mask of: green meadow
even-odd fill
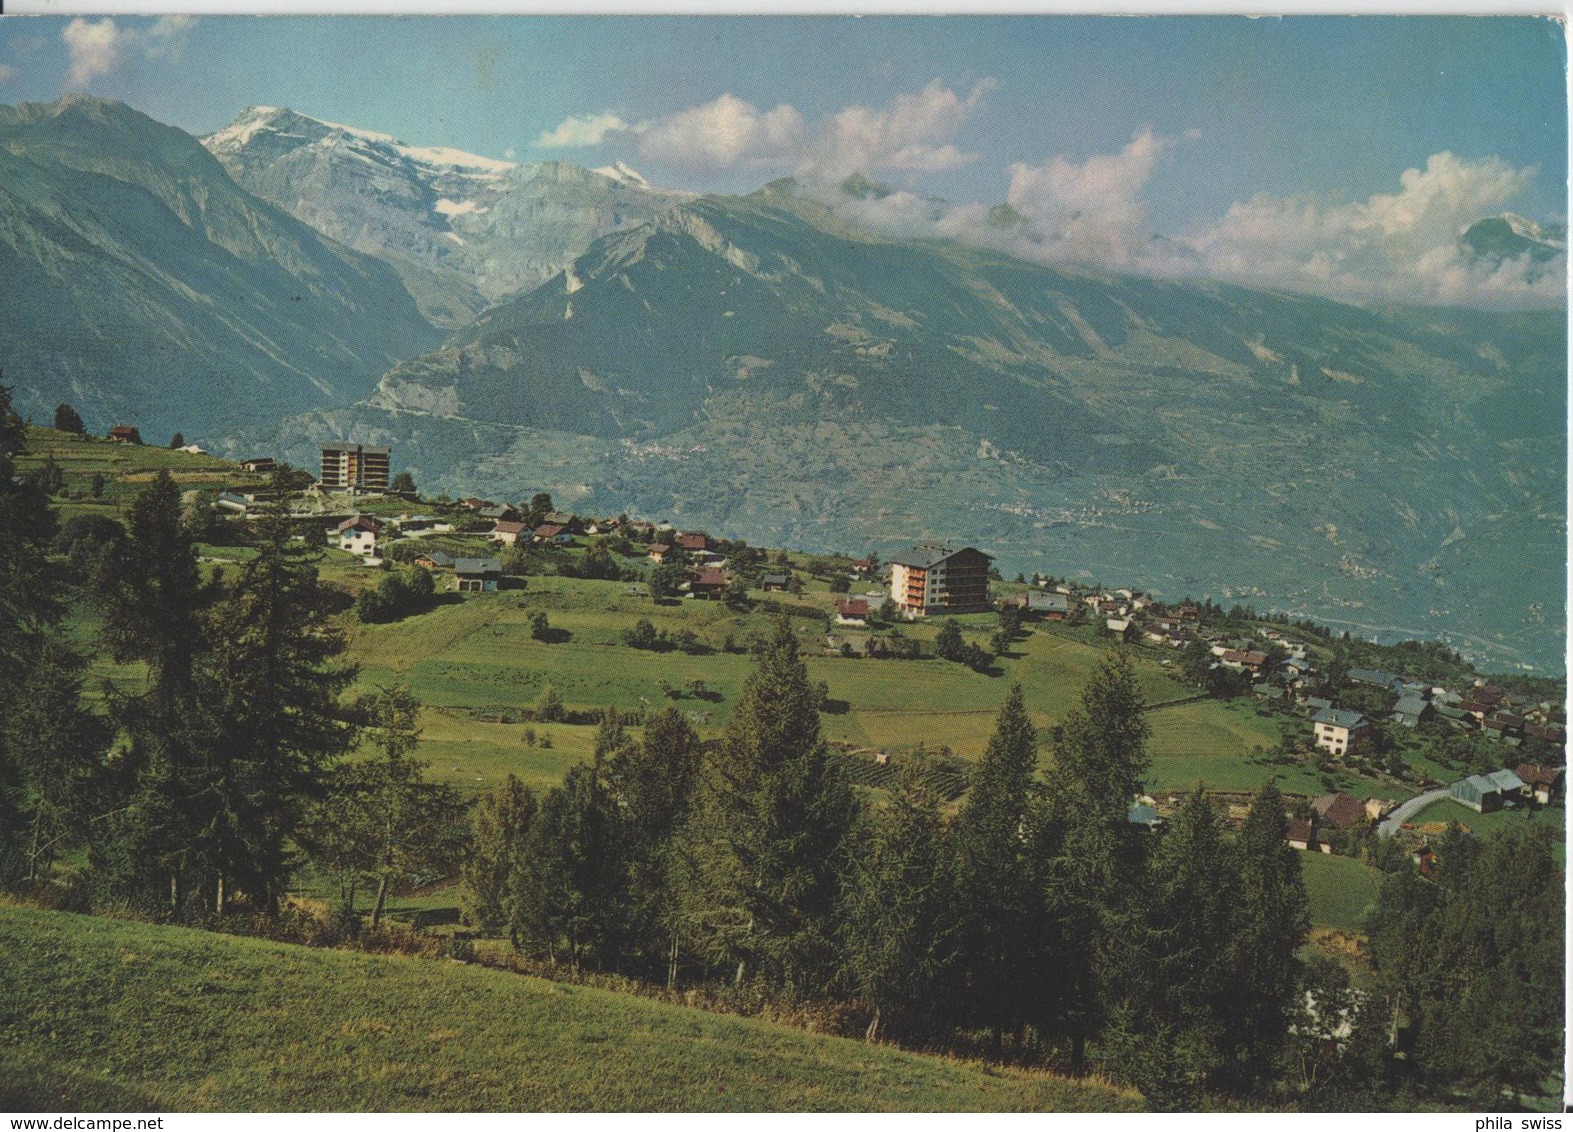
[[[0,908],[0,1003],[0,1108],[21,1111],[1129,1111],[1142,1107],[1138,1093],[1101,1084],[901,1052],[891,1048],[463,964],[315,949],[192,930],[16,908]]]

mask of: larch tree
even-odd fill
[[[481,796],[472,813],[471,847],[462,867],[461,905],[465,921],[484,931],[497,933],[511,923],[509,901],[513,874],[520,866],[530,826],[539,805],[534,793],[511,773],[504,782]]]
[[[238,885],[264,912],[276,909],[290,871],[290,840],[306,806],[322,794],[328,769],[355,744],[355,730],[340,699],[357,672],[334,661],[344,648],[343,636],[328,623],[330,611],[318,582],[315,553],[292,540],[292,528],[283,505],[265,508],[256,526],[258,554],[242,566],[237,579],[205,619],[210,648],[199,673],[202,707],[214,730],[204,763],[200,806],[214,843],[211,849],[215,911],[222,915],[230,892]]]

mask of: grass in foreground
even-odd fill
[[[318,950],[174,928],[16,908],[0,908],[0,1077],[0,1107],[14,1110],[325,1111],[507,1111],[1138,1110],[1139,1095],[1105,1085],[911,1054],[750,1020],[704,1013],[608,992],[449,963]]]

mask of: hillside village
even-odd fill
[[[833,607],[824,612],[823,656],[846,659],[953,659],[983,672],[1017,633],[1037,626],[1131,649],[1152,659],[1209,698],[1254,703],[1298,739],[1319,767],[1369,771],[1388,787],[1355,797],[1341,789],[1287,796],[1293,809],[1288,841],[1295,849],[1356,854],[1365,836],[1392,836],[1419,861],[1427,860],[1433,842],[1451,829],[1470,827],[1459,806],[1478,815],[1562,805],[1567,727],[1561,697],[1512,690],[1467,670],[1436,680],[1434,656],[1405,673],[1340,664],[1329,653],[1333,634],[1308,622],[1292,627],[1203,601],[1165,601],[1134,586],[1104,586],[1037,575],[1006,581],[983,550],[922,541],[888,559],[823,556],[806,561],[719,535],[635,517],[582,515],[555,508],[546,493],[513,504],[479,497],[423,499],[407,474],[396,481],[386,446],[323,445],[318,476],[298,474],[290,508],[307,541],[351,555],[368,570],[414,567],[430,573],[433,592],[484,594],[529,586],[529,575],[564,572],[628,584],[624,594],[653,600],[749,604],[751,595],[801,595],[812,580],[824,585]],[[990,650],[915,638],[905,628],[943,616],[998,612],[1005,636]],[[191,498],[237,522],[271,499],[270,482]],[[873,786],[890,777],[893,750],[846,745],[860,780]],[[1161,823],[1181,803],[1179,793],[1148,793],[1129,801],[1133,823]],[[1470,754],[1453,765],[1415,756],[1419,735]],[[273,457],[255,457],[239,464],[251,476],[272,476],[280,466]],[[1241,792],[1213,787],[1235,821],[1244,815]],[[140,444],[135,427],[116,425],[107,440]],[[1419,820],[1442,801],[1451,820]],[[948,780],[952,798],[965,787],[963,767]],[[712,713],[696,709],[693,722],[706,725]]]

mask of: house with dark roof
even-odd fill
[[[1288,821],[1285,840],[1287,845],[1291,848],[1302,851],[1308,851],[1312,849],[1316,842],[1313,824],[1309,819],[1294,818]]]
[[[1063,593],[1038,590],[1031,590],[1015,598],[1009,599],[1005,603],[1019,609],[1027,620],[1064,620],[1070,613],[1070,597]]]
[[[241,461],[241,468],[248,473],[267,473],[276,470],[277,464],[276,457],[260,457]]]
[[[573,541],[573,534],[561,524],[544,523],[534,528],[533,538],[536,543],[545,543],[560,546],[570,545]]]
[[[473,558],[465,557],[454,560],[454,570],[456,578],[456,587],[459,592],[494,592],[499,589],[501,577],[501,562],[495,558]]]
[[[138,445],[143,445],[138,428],[133,426],[115,425],[108,430],[107,439],[113,442]]]
[[[686,553],[703,552],[709,550],[709,540],[707,535],[701,532],[684,532],[676,535],[676,546]]]
[[[789,584],[789,579],[787,575],[778,573],[771,573],[762,575],[761,588],[767,592],[785,592]]]
[[[1515,773],[1524,782],[1527,793],[1542,805],[1548,805],[1561,798],[1566,773],[1563,768],[1544,767],[1537,764],[1524,763],[1517,766]]]
[[[1350,668],[1347,673],[1347,677],[1350,681],[1385,688],[1392,691],[1398,692],[1402,691],[1403,682],[1401,678],[1391,673],[1380,670],[1369,670],[1361,668]]]
[[[1510,746],[1519,746],[1524,736],[1523,726],[1524,722],[1523,717],[1505,712],[1499,712],[1485,718],[1481,724],[1482,735],[1489,740],[1503,742]]]
[[[1358,800],[1341,792],[1322,795],[1311,802],[1311,807],[1323,824],[1341,829],[1358,827],[1366,823],[1368,819],[1366,807]]]
[[[711,567],[703,567],[692,571],[689,586],[690,592],[694,597],[712,599],[722,597],[728,582],[722,569]]]
[[[424,567],[429,570],[440,568],[453,568],[455,561],[455,557],[445,552],[437,550],[422,551],[413,560],[413,564]]]
[[[870,616],[870,610],[868,602],[860,597],[851,599],[838,599],[835,620],[837,624],[848,625],[865,626]]]
[[[1369,741],[1371,733],[1369,722],[1361,713],[1330,707],[1316,711],[1312,718],[1316,746],[1327,751],[1338,757],[1362,749]]]
[[[339,549],[364,557],[371,557],[375,555],[376,541],[381,529],[376,520],[368,516],[356,516],[340,522],[336,529]]]
[[[1430,701],[1417,692],[1410,692],[1400,697],[1395,706],[1391,717],[1393,721],[1410,728],[1418,727],[1421,723],[1435,717],[1436,712]]]
[[[664,563],[673,552],[673,547],[664,543],[653,543],[648,547],[647,558],[658,564]]]

